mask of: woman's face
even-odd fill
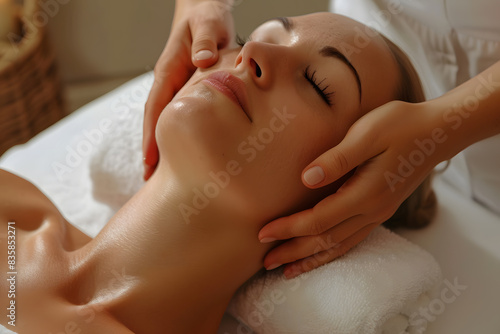
[[[247,214],[266,221],[299,208],[309,199],[319,197],[301,183],[301,171],[315,158],[340,142],[351,125],[364,114],[394,98],[398,76],[397,65],[384,41],[362,24],[342,16],[329,13],[320,13],[303,16],[268,21],[257,28],[243,47],[221,51],[219,61],[211,68],[198,70],[162,113],[157,126],[157,139],[160,152],[160,168],[167,167],[202,192],[207,191],[212,200],[229,199]],[[214,188],[214,184],[218,185],[219,193]]]

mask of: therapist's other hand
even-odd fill
[[[159,158],[157,145],[155,137],[155,130],[158,118],[163,110],[173,97],[187,81],[191,76],[197,67],[209,67],[218,61],[218,50],[227,46],[234,38],[234,25],[231,10],[232,1],[226,0],[177,0],[176,9],[169,39],[154,69],[154,75],[155,79],[145,107],[143,134],[144,179],[148,180],[155,170]]]
[[[358,120],[349,130],[342,142],[319,157],[305,168],[302,177],[303,183],[310,188],[318,188],[329,184],[355,169],[353,173],[337,192],[327,197],[312,208],[271,222],[262,228],[259,234],[259,240],[264,243],[276,240],[286,240],[267,254],[263,265],[269,270],[285,263],[284,273],[287,278],[291,278],[327,263],[342,255],[367,237],[372,230],[392,216],[400,205],[418,186],[439,162],[450,158],[447,138],[440,113],[430,109],[425,103],[413,104],[397,101],[392,101],[370,112]]]

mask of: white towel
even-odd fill
[[[142,127],[143,113],[131,113],[118,118],[114,121],[113,131],[106,135],[102,143],[91,157],[89,172],[93,187],[92,192],[95,199],[109,206],[115,211],[121,208],[127,200],[131,198],[144,184],[142,176],[143,169],[142,160]]]
[[[284,279],[281,271],[266,274],[250,281],[235,295],[228,310],[231,315],[245,323],[257,333],[276,334],[280,333],[321,334],[371,334],[378,333],[391,334],[422,333],[426,327],[426,321],[418,321],[418,311],[420,307],[428,307],[431,300],[436,294],[441,281],[441,272],[437,263],[431,255],[419,247],[394,233],[382,227],[377,227],[368,238],[342,257],[309,273],[304,274],[289,281]]]

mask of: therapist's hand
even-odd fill
[[[144,179],[149,179],[156,167],[159,157],[155,134],[156,125],[161,112],[192,75],[196,67],[209,67],[218,61],[218,49],[226,47],[234,38],[234,25],[231,10],[232,0],[177,0],[176,9],[169,39],[154,69],[154,83],[146,104],[145,109],[143,132]]]
[[[317,204],[314,208],[272,221],[261,229],[259,236],[261,242],[271,242],[275,240],[287,240],[267,254],[263,265],[271,270],[278,265],[286,264],[284,275],[290,278],[329,262],[340,256],[367,237],[372,230],[393,215],[399,206],[418,186],[439,162],[452,157],[450,145],[452,141],[447,139],[449,133],[442,121],[442,114],[431,108],[425,103],[413,104],[397,101],[393,101],[378,108],[365,115],[352,126],[342,142],[319,157],[304,169],[302,176],[303,183],[310,188],[318,188],[331,183],[356,168],[354,173],[341,187],[336,193],[329,196]]]

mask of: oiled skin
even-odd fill
[[[0,280],[0,304],[2,308],[0,323],[9,329],[20,333],[131,333],[104,311],[91,305],[74,305],[72,301],[77,290],[72,287],[67,271],[67,254],[81,247],[92,239],[67,222],[50,200],[31,183],[6,171],[0,170],[0,270],[3,279]],[[15,222],[10,229],[10,236],[15,232],[15,297],[9,298],[9,283],[5,277],[10,270],[7,261],[7,248],[8,222]],[[10,306],[10,300],[15,300],[15,327],[8,325],[8,311],[3,306]]]
[[[167,206],[154,200],[162,197],[158,192],[166,182],[158,174],[113,216],[96,238],[90,238],[67,222],[50,200],[30,182],[0,169],[0,238],[1,242],[0,267],[3,276],[10,271],[7,261],[9,222],[15,222],[15,272],[15,298],[9,297],[9,284],[6,277],[0,281],[0,304],[5,305],[0,324],[20,334],[101,333],[188,333],[215,334],[231,297],[239,286],[262,266],[262,259],[269,246],[260,244],[255,237],[258,227],[251,224],[227,224],[221,219],[203,220],[207,225],[178,223],[169,216]],[[15,327],[9,326],[8,309],[10,300],[15,300]],[[148,212],[159,219],[142,219]],[[151,208],[157,205],[159,212]],[[207,230],[199,226],[211,226]]]

